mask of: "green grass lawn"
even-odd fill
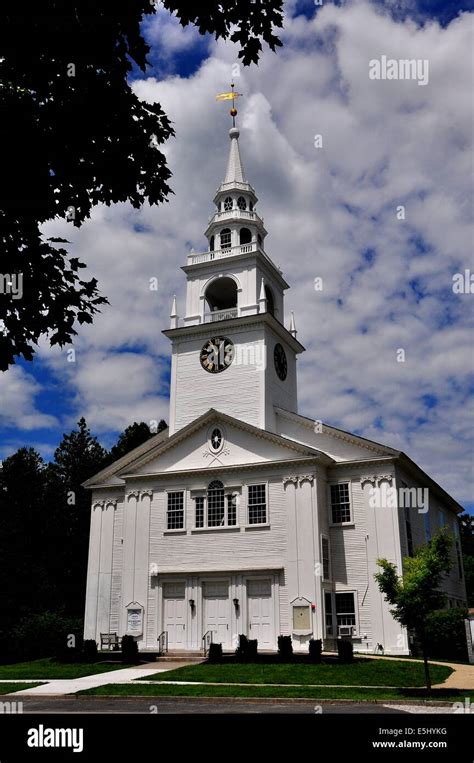
[[[183,686],[156,684],[134,684],[111,684],[78,692],[77,695],[100,696],[130,696],[159,697],[214,697],[265,698],[331,700],[339,700],[343,699],[356,701],[411,700],[428,699],[422,690],[386,689],[377,688],[363,689],[354,689],[347,687],[334,688],[326,687],[318,688],[303,687],[247,686]],[[474,700],[474,691],[462,691],[457,693],[453,690],[433,690],[428,700],[439,701],[463,701],[467,696]]]
[[[2,695],[27,689],[42,685],[42,682],[26,683],[0,683],[0,695]]]
[[[119,661],[113,664],[109,663],[59,663],[50,658],[5,665],[0,665],[0,679],[70,679],[107,672],[131,666],[123,664]]]
[[[424,674],[423,665],[419,663],[388,660],[355,659],[351,664],[332,663],[316,665],[298,663],[270,664],[245,664],[233,663],[209,664],[205,663],[188,666],[150,676],[141,680],[167,681],[195,681],[217,683],[300,684],[335,684],[333,685],[415,687],[424,685]],[[432,684],[443,682],[453,671],[448,666],[430,665]]]

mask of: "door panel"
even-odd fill
[[[249,638],[258,640],[258,647],[266,649],[274,649],[273,602],[271,592],[271,580],[257,581],[248,581],[247,585],[248,605]]]
[[[209,630],[213,630],[213,641],[217,643],[222,643],[223,648],[230,648],[231,635],[230,632],[230,610],[229,587],[228,582],[218,581],[219,582],[204,583],[203,588],[204,621],[203,625],[204,633]]]
[[[186,616],[185,583],[165,583],[163,589],[164,619],[164,625],[163,629],[168,632],[168,645],[170,649],[185,648],[186,644]]]

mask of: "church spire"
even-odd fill
[[[223,183],[233,183],[237,182],[242,183],[246,182],[245,176],[242,164],[238,139],[240,134],[238,129],[233,126],[229,132],[230,141],[230,147],[226,175]]]

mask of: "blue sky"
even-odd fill
[[[300,412],[403,450],[473,512],[472,477],[472,402],[474,390],[472,327],[474,294],[453,295],[451,275],[473,266],[469,246],[469,140],[471,89],[465,69],[469,62],[468,12],[473,3],[392,1],[322,4],[300,0],[288,3],[282,51],[264,54],[261,65],[241,72],[238,88],[246,94],[241,103],[241,144],[248,175],[262,201],[272,257],[280,263],[292,287],[286,298],[286,310],[294,308],[300,337],[307,348],[299,369]],[[23,445],[33,445],[48,459],[62,436],[82,414],[107,448],[132,420],[167,419],[169,360],[167,341],[160,333],[167,325],[172,293],[182,305],[185,283],[180,268],[190,247],[200,251],[214,191],[224,172],[227,147],[227,114],[213,100],[215,93],[227,87],[237,56],[235,46],[200,37],[193,28],[182,29],[165,11],[146,21],[143,30],[152,47],[149,71],[133,73],[134,88],[141,98],[160,101],[175,124],[178,136],[166,146],[176,194],[165,208],[133,210],[126,205],[97,210],[79,232],[66,228],[76,255],[86,262],[112,303],[91,327],[80,328],[74,364],[43,342],[33,364],[22,362],[0,378],[0,456],[4,457]],[[386,53],[395,57],[429,57],[432,78],[427,88],[411,83],[368,83],[367,59]],[[408,218],[402,226],[395,218],[394,208],[405,204]],[[146,285],[154,274],[160,278],[159,293],[151,294]],[[316,297],[313,285],[315,276],[324,277],[325,291]],[[317,154],[312,143],[315,132],[323,135],[324,149]],[[400,346],[406,349],[407,363],[395,363],[395,353]],[[63,233],[65,223],[55,222],[47,230]]]

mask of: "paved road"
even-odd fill
[[[243,713],[258,714],[262,713],[281,714],[313,714],[321,712],[318,708],[322,707],[322,714],[348,713],[352,714],[445,713],[452,712],[450,707],[428,707],[420,705],[407,705],[392,707],[387,705],[363,703],[359,704],[335,704],[315,701],[267,702],[230,701],[224,698],[214,701],[187,699],[140,697],[127,698],[119,697],[85,697],[81,698],[65,697],[32,697],[22,696],[24,714],[44,713],[109,714],[127,714],[131,713],[146,714],[228,714]]]

